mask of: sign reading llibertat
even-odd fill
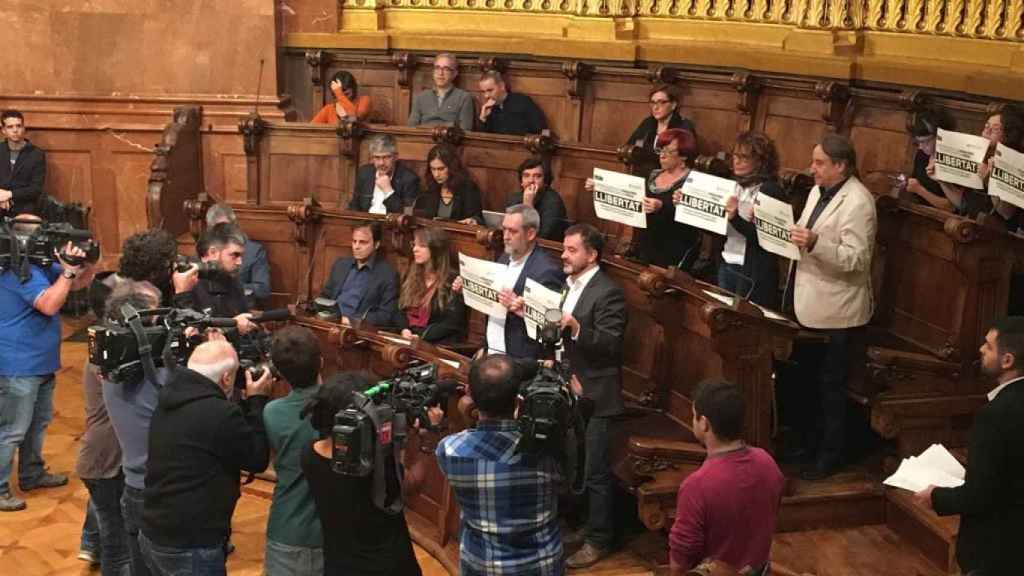
[[[800,260],[800,249],[791,241],[790,230],[794,223],[793,209],[791,205],[764,194],[758,194],[754,201],[754,222],[760,247],[770,252],[792,260]]]
[[[486,315],[503,319],[506,315],[506,308],[498,301],[498,295],[501,289],[500,284],[502,274],[505,266],[494,262],[475,258],[459,253],[460,276],[463,282],[463,295],[466,305]]]
[[[988,186],[989,194],[1018,207],[1024,208],[1024,155],[1000,143],[996,148],[993,158],[993,163]]]
[[[545,322],[545,312],[550,309],[560,309],[561,294],[533,280],[528,278],[525,283],[523,295],[524,303],[524,319],[528,335],[532,339],[537,340],[538,327]]]
[[[936,147],[934,155],[935,169],[935,179],[944,182],[955,184],[974,189],[985,189],[981,178],[978,174],[979,167],[989,146],[989,140],[983,137],[946,130],[939,128],[936,140]]]
[[[695,171],[690,171],[681,189],[682,197],[680,202],[675,205],[675,221],[694,226],[721,235],[725,235],[728,223],[725,207],[728,197],[738,195],[738,184],[734,181]]]
[[[647,228],[647,223],[646,215],[643,211],[643,200],[645,196],[645,180],[639,177],[594,167],[593,178],[594,183],[593,198],[595,212],[598,218],[617,222],[637,228]]]

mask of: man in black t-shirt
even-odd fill
[[[342,372],[320,387],[303,411],[321,439],[303,448],[300,462],[319,515],[323,532],[324,574],[343,574],[351,576],[421,576],[421,571],[415,557],[404,513],[393,513],[377,508],[374,503],[373,476],[355,477],[335,473],[332,468],[332,431],[335,413],[352,405],[353,393],[365,391],[371,384],[365,375],[353,372]],[[387,474],[384,507],[390,506],[402,495],[395,466],[384,466]]]

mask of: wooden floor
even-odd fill
[[[76,558],[87,493],[80,480],[72,475],[69,485],[61,488],[36,491],[26,496],[28,510],[0,514],[0,574],[23,576],[62,575],[99,573]],[[796,570],[824,576],[937,576],[944,574],[882,524],[845,530],[827,530],[787,533],[776,535],[772,555],[774,560]],[[64,473],[73,471],[78,451],[78,439],[83,429],[84,413],[80,387],[81,369],[86,353],[85,343],[68,341],[63,346],[63,364],[68,367],[59,373],[55,399],[55,416],[47,435],[43,453],[51,470]],[[269,504],[266,496],[272,489],[266,483],[247,487],[238,503],[233,523],[233,540],[238,550],[229,557],[228,569],[231,574],[258,575],[262,573],[264,534]],[[641,553],[627,549],[582,574],[607,576],[651,574]],[[417,555],[425,576],[439,576],[447,574],[439,563],[417,547]]]

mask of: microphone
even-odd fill
[[[699,238],[684,254],[676,266],[679,270],[687,271],[686,263],[693,250],[701,245]]]
[[[257,323],[279,321],[284,321],[289,319],[292,317],[291,312],[288,308],[278,308],[280,309],[275,309],[264,311],[257,315],[254,315],[250,320]]]
[[[260,99],[260,95],[262,82],[262,78],[264,67],[265,58],[260,58],[259,65],[258,81],[257,86],[253,115],[258,117],[258,108]]]
[[[237,328],[237,321],[233,318],[209,318],[204,320],[199,324],[212,328]]]

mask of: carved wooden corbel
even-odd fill
[[[496,71],[504,75],[508,68],[509,64],[507,60],[503,58],[492,56],[483,56],[479,58],[478,64],[482,72]]]
[[[183,209],[189,220],[189,229],[190,233],[194,239],[198,239],[205,230],[205,218],[207,211],[215,202],[211,199],[207,193],[201,192],[196,198],[188,199],[183,202]]]
[[[975,221],[957,216],[951,216],[946,219],[943,227],[944,233],[955,241],[964,244],[973,242],[978,239],[980,231],[979,225]]]
[[[502,232],[499,230],[482,227],[476,227],[475,239],[478,244],[492,251],[500,249],[503,244]]]
[[[671,85],[675,83],[677,70],[672,67],[662,65],[648,69],[648,79],[652,84],[659,85],[663,84],[667,85]]]
[[[336,134],[339,139],[339,152],[343,157],[358,159],[358,155],[361,137],[365,132],[365,127],[360,123],[356,121],[340,121],[337,125],[336,130]]]
[[[310,69],[311,77],[311,81],[314,87],[323,87],[323,74],[324,54],[322,50],[309,50],[305,52],[305,60]]]
[[[571,99],[582,99],[586,83],[592,75],[594,70],[594,66],[578,61],[564,62],[561,69],[563,74],[569,80],[567,93]]]
[[[431,135],[434,142],[438,144],[447,144],[454,147],[460,147],[465,137],[465,133],[461,127],[453,125],[454,126],[435,126],[432,130]]]
[[[901,107],[909,112],[906,121],[906,127],[908,132],[910,132],[917,120],[917,115],[928,107],[928,96],[920,90],[916,89],[906,89],[901,92],[899,98],[899,103]]]
[[[539,134],[531,134],[524,136],[523,141],[525,147],[533,154],[544,156],[550,156],[557,150],[557,139],[551,134],[549,130],[544,130]]]
[[[252,112],[243,119],[239,121],[238,129],[243,136],[244,151],[247,156],[253,156],[258,154],[259,146],[258,148],[259,141],[266,128],[266,122],[259,116],[257,112]]]
[[[293,222],[293,236],[296,242],[302,246],[307,246],[313,243],[314,239],[313,236],[315,224],[321,219],[320,205],[315,198],[309,197],[305,197],[301,203],[296,203],[289,205],[287,211],[289,220]]]
[[[816,95],[823,103],[821,117],[831,131],[837,132],[841,130],[844,117],[850,102],[849,89],[847,85],[833,81],[820,81],[815,84],[814,90]]]
[[[410,88],[412,77],[416,68],[416,55],[405,52],[401,52],[392,55],[392,61],[398,70],[397,82],[400,87],[405,88]]]
[[[986,116],[991,116],[997,114],[1001,114],[1006,105],[1004,102],[990,102],[986,107]]]
[[[746,71],[733,73],[731,80],[737,93],[737,97],[736,108],[740,113],[748,116],[753,115],[756,110],[756,105],[757,99],[762,88],[759,78]]]

